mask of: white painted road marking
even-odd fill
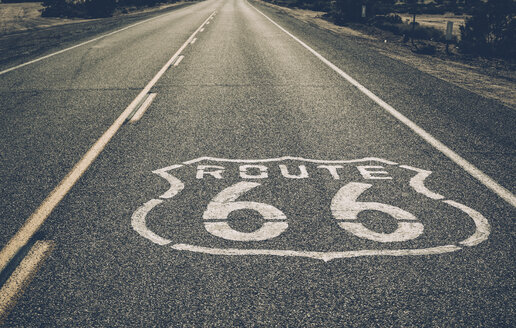
[[[416,222],[417,218],[412,214],[398,207],[381,203],[371,202],[361,202],[357,200],[359,196],[372,186],[371,184],[352,182],[342,187],[337,193],[332,200],[331,205],[332,214],[339,222],[340,227],[358,237],[383,243],[390,242],[400,242],[418,238],[423,232],[423,224]],[[357,222],[359,212],[372,210],[386,213],[397,220],[398,227],[393,233],[381,233],[375,232],[365,227],[362,223]]]
[[[214,11],[193,33],[183,44],[140,93],[130,104],[107,130],[95,143],[80,160],[47,197],[43,202],[9,241],[5,247],[0,252],[0,273],[4,269],[17,252],[21,249],[38,230],[53,210],[89,167],[124,123],[128,117],[141,102],[155,84],[186,47],[214,13]]]
[[[175,67],[177,67],[184,58],[184,55],[180,55],[182,56],[179,56],[177,60],[175,61],[174,66]]]
[[[20,68],[40,61],[51,57],[85,45],[99,40],[104,38],[131,28],[150,21],[173,13],[174,12],[169,12],[143,21],[131,25],[121,29],[111,32],[76,45],[70,47],[35,59],[1,71],[0,72],[0,76],[6,73]]]
[[[453,245],[408,249],[374,249],[354,251],[330,251],[326,252],[307,250],[252,249],[207,247],[176,242],[170,246],[174,249],[218,255],[263,255],[307,257],[327,261],[338,258],[346,258],[360,256],[403,256],[441,254],[460,250],[464,247],[476,246],[486,240],[490,233],[490,225],[486,218],[476,211],[467,206],[451,200],[444,200],[443,196],[428,189],[424,184],[425,180],[432,172],[377,158],[335,161],[314,160],[290,157],[270,159],[252,160],[227,159],[204,157],[152,171],[165,179],[171,187],[157,199],[153,199],[140,206],[132,215],[131,222],[133,229],[143,237],[159,245],[170,245],[172,240],[164,238],[150,230],[146,224],[148,213],[161,204],[167,204],[185,188],[184,182],[172,175],[172,170],[185,169],[194,184],[201,179],[205,179],[212,184],[224,184],[225,179],[273,179],[278,178],[296,183],[301,175],[306,183],[311,183],[318,177],[328,183],[327,167],[336,184],[344,173],[343,179],[358,178],[381,185],[386,183],[391,184],[394,179],[377,179],[384,178],[397,167],[413,173],[407,184],[417,193],[433,200],[439,210],[446,206],[451,215],[459,214],[463,221],[465,216],[473,221],[475,230],[469,237]],[[201,219],[206,231],[217,237],[232,241],[255,243],[278,237],[288,229],[287,217],[279,208],[262,202],[247,201],[236,201],[240,197],[249,197],[244,195],[262,184],[248,181],[241,181],[222,190],[208,204]],[[373,184],[349,181],[333,196],[330,206],[331,211],[339,226],[351,235],[380,243],[398,243],[418,238],[424,231],[423,222],[413,214],[396,206],[377,202],[358,200]],[[233,211],[248,210],[259,213],[266,222],[259,228],[252,232],[241,232],[234,229],[228,224],[228,218]],[[381,233],[369,229],[358,220],[359,214],[368,215],[370,211],[383,212],[396,220],[397,228],[393,232]],[[287,171],[287,165],[273,164],[282,161],[303,161],[306,165],[288,164],[298,168],[299,173],[295,175]],[[205,161],[209,162],[232,163],[233,171],[221,165],[206,165]],[[279,167],[281,171],[272,176],[267,173],[270,165]],[[311,176],[308,172],[316,172],[323,167],[322,174]],[[342,169],[340,175],[336,172],[338,168]],[[308,171],[308,163],[313,167]],[[370,165],[374,162],[383,165]]]
[[[247,201],[236,201],[237,198],[248,191],[259,186],[259,183],[249,182],[244,181],[227,188],[218,194],[208,205],[206,210],[203,215],[204,223],[206,230],[215,236],[229,240],[238,241],[261,241],[271,239],[276,237],[283,233],[288,227],[285,214],[275,207],[267,204]],[[259,212],[263,219],[277,222],[265,222],[262,227],[250,233],[240,232],[235,230],[230,227],[226,220],[231,212],[245,209]],[[224,222],[209,222],[218,220]]]
[[[54,242],[50,241],[36,241],[27,254],[2,287],[0,291],[0,324],[5,319],[9,312],[15,304],[17,299],[21,294],[23,290],[29,283],[42,263],[50,254],[54,246]]]
[[[197,40],[197,38],[194,38],[191,42],[190,44],[194,44]]]
[[[254,9],[268,20],[314,55],[329,67],[380,106],[422,138],[462,168],[472,176],[508,203],[516,208],[516,196],[480,170],[442,143],[430,134],[396,110],[339,68],[305,43],[289,32],[252,5],[248,3]]]
[[[450,245],[419,249],[408,249],[390,250],[386,249],[380,250],[366,250],[335,252],[319,252],[305,251],[283,250],[257,249],[239,249],[229,248],[225,249],[205,247],[185,244],[175,244],[170,247],[176,250],[195,252],[216,255],[237,256],[262,255],[266,255],[287,257],[305,257],[322,260],[326,262],[339,258],[350,258],[366,256],[411,256],[434,255],[459,251],[461,247]]]
[[[140,119],[151,104],[157,94],[155,93],[150,93],[143,103],[136,112],[130,119],[130,123],[134,123],[140,120]]]
[[[392,178],[387,171],[383,171],[384,166],[377,165],[373,166],[364,165],[358,165],[356,168],[364,179],[369,180],[391,180]],[[264,179],[269,178],[268,167],[264,165],[241,165],[239,167],[240,177],[244,178],[259,179]],[[217,165],[198,165],[197,168],[196,179],[203,179],[206,177],[212,177],[218,179],[224,179],[225,166]],[[287,179],[308,179],[314,173],[313,171],[309,172],[304,164],[297,167],[298,174],[291,174],[287,165],[278,165],[281,173],[281,176]],[[319,165],[317,169],[323,169],[331,175],[333,179],[337,180],[341,179],[337,170],[344,167],[340,165]],[[295,172],[296,168],[291,170]]]

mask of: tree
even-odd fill
[[[516,57],[516,2],[513,0],[490,0],[475,7],[472,17],[466,20],[465,26],[461,26],[461,42],[458,44],[462,52],[476,54],[483,56],[493,56],[510,58],[514,60]]]

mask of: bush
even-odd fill
[[[358,22],[361,18],[361,12],[362,4],[360,1],[352,0],[336,0],[335,2],[334,9],[335,23],[339,25],[344,24],[348,22]]]
[[[373,24],[376,25],[380,26],[384,24],[402,24],[403,22],[402,18],[398,15],[394,14],[389,14],[391,15],[384,15],[386,16],[379,15],[375,16],[374,21],[373,19]]]
[[[116,0],[87,0],[84,4],[84,10],[87,17],[97,18],[102,17],[108,17],[112,16],[115,10],[117,5]]]
[[[332,16],[334,17],[335,23],[341,25],[350,22],[356,22],[364,20],[361,15],[362,13],[362,5],[366,5],[366,12],[367,18],[373,17],[378,13],[388,13],[392,8],[392,6],[397,0],[335,0],[332,10]]]
[[[445,36],[443,32],[437,29],[432,27],[422,26],[416,22],[413,29],[413,23],[407,24],[402,22],[401,17],[397,15],[390,15],[386,16],[378,16],[374,18],[373,24],[374,26],[384,30],[386,30],[398,35],[404,35],[408,37],[411,36],[415,39],[426,40],[441,41],[445,41]]]
[[[300,8],[312,10],[317,11],[329,11],[331,6],[330,1],[326,0],[298,0],[293,4],[293,6]]]
[[[74,6],[65,0],[45,0],[41,3],[44,7],[42,14],[43,17],[73,17],[72,11]]]
[[[478,6],[474,12],[471,18],[467,19],[465,26],[461,26],[461,41],[459,44],[459,48],[462,52],[489,57],[493,56],[514,59],[516,58],[516,22],[514,18],[516,14],[516,5],[514,0],[490,0]]]
[[[54,17],[74,17],[95,18],[112,16],[117,7],[130,6],[153,6],[161,2],[175,2],[175,0],[97,0],[44,0],[43,3],[44,8],[41,16]]]

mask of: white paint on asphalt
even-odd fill
[[[342,187],[336,194],[332,200],[331,205],[331,210],[334,217],[341,222],[337,224],[345,230],[360,238],[367,239],[382,243],[399,242],[415,239],[423,233],[423,225],[419,222],[403,222],[406,221],[417,221],[417,218],[412,214],[398,207],[386,204],[374,202],[362,202],[358,201],[358,197],[373,185],[370,184],[351,182]],[[397,220],[398,228],[391,233],[381,233],[373,231],[367,228],[361,222],[344,222],[347,221],[357,221],[359,213],[363,211],[378,211],[386,214]]]
[[[190,44],[194,44],[197,40],[197,38],[194,38],[190,43]]]
[[[21,295],[26,286],[28,285],[43,262],[51,253],[55,245],[53,241],[39,240],[38,239],[10,276],[0,290],[0,325],[5,319],[9,312],[14,306],[17,300]]]
[[[516,207],[516,196],[480,170],[459,155],[409,119],[395,109],[377,96],[339,68],[298,38],[292,34],[255,7],[248,3],[253,8],[259,13],[310,52],[334,71],[353,85],[368,97],[409,128],[423,139],[458,165],[492,191],[511,205]]]
[[[293,174],[289,173],[289,171],[286,165],[279,165],[279,167],[283,176],[290,179],[304,179],[309,177],[307,170],[305,165],[299,165],[299,174]]]
[[[459,244],[466,246],[475,246],[479,244],[487,239],[490,233],[490,226],[487,220],[483,215],[476,211],[464,205],[454,201],[450,200],[444,200],[443,202],[448,204],[464,212],[470,216],[473,220],[475,224],[476,228],[475,233],[466,240],[460,242]]]
[[[395,243],[413,240],[424,233],[423,223],[413,214],[396,206],[379,202],[361,201],[357,199],[363,195],[366,199],[372,196],[380,197],[368,190],[374,185],[358,182],[348,182],[333,196],[330,207],[337,225],[351,235],[380,243]],[[376,158],[374,162],[390,166],[389,171],[397,167],[417,173],[408,181],[414,191],[436,201],[436,206],[444,205],[453,207],[451,214],[456,216],[455,208],[473,220],[475,230],[468,238],[453,245],[449,245],[408,249],[372,249],[352,251],[323,252],[306,250],[227,248],[208,247],[175,242],[172,249],[220,255],[264,255],[309,257],[326,261],[336,258],[343,258],[361,256],[399,256],[440,254],[459,250],[464,246],[473,247],[488,239],[490,232],[489,221],[478,212],[460,203],[449,200],[442,200],[442,196],[426,188],[423,182],[432,172]],[[220,191],[208,204],[204,213],[202,222],[207,232],[217,237],[232,241],[256,243],[280,236],[288,229],[287,217],[281,210],[271,205],[260,202],[236,200],[262,184],[254,182],[242,181]],[[243,179],[284,178],[283,174],[272,177],[268,174],[266,163],[294,159],[289,156],[277,159],[241,160],[204,157],[152,171],[168,181],[171,186],[160,198],[171,199],[184,189],[186,185],[173,175],[172,171],[184,167],[191,175],[195,174],[196,180],[207,178],[214,184],[223,183],[225,168],[219,165],[197,165],[203,161],[243,164],[238,166],[239,177]],[[134,229],[141,235],[155,243],[162,245],[172,243],[169,239],[162,238],[148,229],[145,222],[148,213],[155,207],[165,202],[160,199],[153,199],[137,209],[133,215],[131,221]],[[261,215],[266,221],[260,228],[251,233],[236,231],[228,223],[231,212],[243,210],[254,211]],[[370,211],[381,212],[395,219],[397,224],[396,230],[390,233],[380,233],[366,228],[359,220],[359,213]],[[344,163],[352,167],[355,163],[366,162],[373,164],[371,158],[365,159],[332,161],[304,159],[305,163],[327,164],[316,167],[329,171],[332,177],[342,179],[336,169],[343,169]],[[376,165],[367,165],[366,169],[367,173],[364,179],[375,181],[375,174],[386,175],[378,172],[389,172],[387,167]],[[344,171],[351,177],[357,177],[348,166]],[[195,225],[200,223],[197,218],[192,218]],[[202,194],[201,190],[195,190],[195,194]],[[383,179],[375,182],[381,186]],[[243,211],[240,218],[247,218]],[[338,162],[343,165],[330,165]]]
[[[196,179],[203,179],[206,174],[210,175],[215,178],[218,179],[222,179],[222,173],[225,169],[225,168],[221,166],[207,165],[199,165],[197,168]],[[211,169],[210,171],[206,171],[207,169]]]
[[[433,172],[429,171],[420,169],[409,166],[404,165],[400,165],[400,167],[413,171],[418,172],[415,176],[411,178],[409,183],[412,188],[417,192],[422,194],[429,198],[437,200],[444,199],[444,196],[437,193],[430,191],[424,184],[424,180]]]
[[[213,161],[235,163],[263,163],[283,161],[303,161],[311,163],[330,164],[343,164],[365,162],[378,162],[390,165],[397,165],[397,163],[392,161],[374,157],[368,157],[360,159],[346,160],[323,160],[309,159],[301,157],[285,156],[279,158],[257,159],[230,159],[211,157],[202,157],[192,160],[184,162],[183,164],[187,165],[196,163],[204,161]]]
[[[226,222],[203,222],[207,231],[216,236],[227,240],[240,241],[261,241],[271,239],[276,237],[283,233],[288,227],[285,214],[275,207],[267,204],[247,201],[235,201],[245,193],[257,187],[261,186],[261,184],[252,182],[240,182],[225,189],[218,194],[213,199],[208,205],[206,210],[203,215],[203,220],[208,221],[224,221]],[[279,222],[267,222],[263,224],[261,228],[249,233],[241,232],[232,229],[227,222],[228,217],[231,212],[239,210],[252,210],[258,212],[264,220],[273,221],[281,221]]]
[[[184,189],[184,184],[180,180],[168,173],[168,171],[182,167],[184,165],[173,165],[164,168],[153,171],[153,173],[157,174],[164,179],[170,184],[170,188],[164,193],[159,197],[163,199],[168,199],[173,197],[177,194]]]
[[[17,252],[21,249],[38,230],[53,210],[70,190],[89,167],[124,123],[129,115],[133,112],[136,107],[150,91],[150,90],[187,46],[213,14],[213,12],[191,35],[139,94],[86,153],[81,159],[54,189],[43,202],[9,241],[5,247],[0,252],[0,272],[4,269]]]
[[[174,67],[177,67],[184,58],[184,55],[182,55],[178,57],[174,64]]]
[[[134,230],[144,237],[159,245],[166,245],[172,242],[167,239],[161,237],[156,234],[147,228],[146,223],[146,219],[147,213],[155,207],[164,201],[160,199],[152,199],[136,210],[133,214],[131,220],[131,224]]]
[[[357,168],[364,179],[379,180],[389,180],[393,178],[387,175],[390,173],[383,171],[384,167],[382,166],[357,166]]]
[[[202,28],[201,27],[200,32],[203,32],[204,30],[204,28]]]
[[[433,255],[454,252],[460,250],[461,247],[450,245],[419,249],[410,249],[390,250],[386,249],[380,250],[362,250],[354,251],[332,252],[299,251],[291,250],[280,250],[258,249],[239,249],[229,248],[223,249],[198,246],[185,244],[175,244],[170,247],[176,250],[202,253],[215,255],[238,256],[261,255],[266,255],[296,257],[304,257],[322,260],[326,262],[334,259],[343,258],[349,258],[365,256],[405,256],[428,255]]]
[[[0,76],[6,73],[20,68],[40,61],[54,56],[85,45],[99,40],[112,35],[126,30],[142,24],[173,13],[175,12],[169,12],[164,14],[148,19],[142,21],[131,25],[121,29],[105,34],[87,41],[70,47],[64,49],[38,58],[18,65],[4,70],[0,72]]]
[[[270,178],[268,173],[269,167],[264,165],[241,165],[239,167],[240,177],[244,178],[259,179]],[[387,171],[383,171],[384,166],[364,166],[360,165],[356,167],[364,179],[369,180],[392,180]],[[300,165],[295,168],[289,169],[289,166],[285,165],[278,165],[282,177],[289,179],[305,179],[311,176],[305,165]],[[224,175],[222,173],[227,169],[223,166],[203,165],[198,165],[197,170],[196,179],[203,179],[207,175],[211,176],[217,179],[224,179]],[[319,169],[323,169],[328,171],[332,177],[336,180],[340,179],[337,169],[344,167],[340,165],[322,165],[316,167]],[[259,173],[256,173],[258,169]]]
[[[150,93],[143,103],[138,109],[134,115],[130,118],[130,123],[134,123],[140,120],[143,115],[150,106],[157,94],[155,93]]]
[[[267,167],[263,165],[243,165],[239,167],[240,175],[240,177],[244,179],[259,179],[268,178]],[[259,174],[253,174],[249,173],[249,170],[254,171],[258,170]]]

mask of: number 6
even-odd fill
[[[344,220],[355,221],[361,211],[372,210],[383,212],[393,217],[398,220],[398,227],[393,233],[380,233],[372,231],[359,222],[350,222],[340,221],[339,226],[358,237],[384,243],[387,242],[398,242],[405,241],[417,238],[423,231],[423,225],[419,222],[412,222],[418,219],[410,213],[395,206],[373,202],[358,202],[357,199],[361,194],[373,185],[368,184],[351,182],[341,188],[334,197],[331,203],[331,209],[334,216],[337,220]]]
[[[278,209],[270,205],[256,202],[242,201],[236,201],[242,194],[260,185],[259,183],[247,182],[240,182],[225,189],[216,196],[208,205],[206,210],[203,215],[203,219],[207,221],[216,220],[227,220],[229,214],[234,211],[245,209],[253,210],[259,212],[265,220],[287,220],[286,216]],[[240,232],[231,228],[227,222],[204,222],[206,230],[215,236],[234,241],[260,241],[270,239],[278,236],[286,230],[288,226],[287,222],[280,221],[278,222],[265,222],[262,227],[255,231],[250,233]]]

